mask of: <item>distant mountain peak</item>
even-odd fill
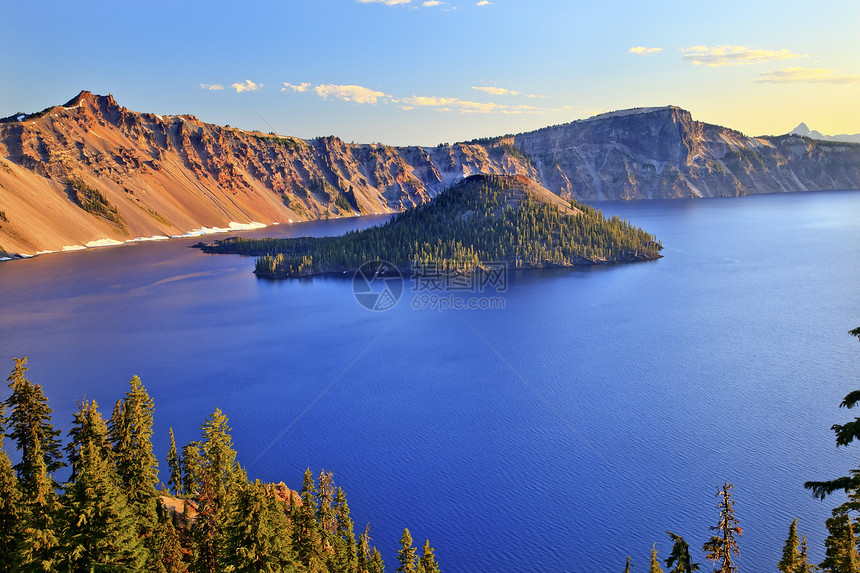
[[[805,123],[801,122],[798,126],[789,132],[791,134],[799,135],[803,136],[807,136],[811,131]]]
[[[796,135],[824,141],[831,141],[849,143],[860,143],[860,134],[852,134],[826,135],[816,130],[810,130],[808,126],[802,121],[796,128],[789,132],[789,135]]]

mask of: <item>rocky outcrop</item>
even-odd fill
[[[586,200],[712,197],[813,190],[860,188],[860,145],[818,141],[794,135],[752,138],[730,129],[694,121],[689,112],[672,106],[663,108],[642,108],[600,115],[592,118],[510,137],[511,142],[531,158],[538,173],[538,180],[549,189],[563,196]]]
[[[8,220],[0,220],[0,251],[29,253],[60,249],[104,238],[120,241],[135,237],[179,235],[201,227],[226,227],[230,222],[271,224],[301,220],[399,211],[424,202],[463,177],[478,173],[499,173],[508,169],[532,174],[525,162],[491,156],[488,146],[459,144],[430,148],[348,144],[335,137],[304,140],[207,124],[190,115],[169,116],[132,112],[119,105],[112,97],[83,92],[65,104],[32,115],[18,114],[0,121],[0,208]],[[76,205],[72,181],[98,192],[126,224],[122,229]]]
[[[348,144],[334,136],[308,140],[207,124],[190,115],[166,116],[128,111],[110,97],[83,92],[65,104],[31,114],[18,113],[0,121],[0,252],[23,253],[74,248],[92,241],[124,241],[137,237],[180,235],[202,227],[226,227],[230,222],[270,224],[302,220],[399,211],[426,202],[447,187],[475,173],[522,175],[537,181],[561,197],[587,200],[729,196],[759,193],[860,187],[860,145],[818,141],[795,135],[753,139],[731,130],[694,121],[688,112],[674,107],[625,110],[523,134],[427,148]],[[90,202],[81,201],[80,190],[86,188]]]

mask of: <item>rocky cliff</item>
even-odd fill
[[[817,141],[803,137],[750,138],[729,129],[693,121],[689,113],[675,107],[639,109],[617,112],[529,133],[428,148],[348,144],[335,137],[306,140],[207,124],[190,115],[166,116],[129,111],[109,97],[83,92],[67,103],[32,114],[19,113],[0,121],[0,251],[29,254],[139,238],[177,236],[198,228],[267,224],[331,217],[399,211],[426,202],[453,183],[473,174],[520,174],[535,180],[560,196],[588,200],[725,196],[820,189],[860,188],[860,145]]]
[[[752,138],[730,129],[694,121],[688,111],[671,106],[662,108],[641,108],[599,115],[589,119],[509,137],[509,141],[532,160],[542,184],[558,194],[584,200],[600,200],[734,196],[795,191],[860,188],[860,145],[818,141],[794,135]]]

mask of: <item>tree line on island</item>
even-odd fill
[[[105,421],[96,402],[80,401],[64,449],[51,420],[52,411],[40,385],[27,380],[27,358],[17,359],[8,380],[11,396],[0,404],[0,447],[7,432],[20,454],[20,462],[13,466],[4,446],[0,448],[0,572],[29,571],[90,572],[209,572],[384,573],[385,566],[380,552],[371,543],[369,524],[357,538],[345,494],[334,482],[332,473],[322,471],[316,480],[308,468],[299,492],[249,479],[237,461],[227,417],[218,408],[201,425],[201,438],[178,450],[170,429],[169,484],[158,491],[158,465],[152,446],[154,404],[137,375],[131,379],[129,391],[116,403],[109,419]],[[398,559],[397,573],[436,573],[440,571],[428,539],[419,554],[408,529],[404,529]],[[53,475],[67,465],[71,472],[67,481],[58,485]]]
[[[203,247],[205,252],[238,254],[257,257],[255,271],[258,276],[270,278],[297,277],[354,271],[368,261],[385,260],[407,273],[414,265],[467,272],[481,268],[482,263],[507,262],[510,268],[540,268],[613,263],[657,259],[662,245],[651,235],[619,217],[606,218],[598,209],[572,201],[568,204],[554,196],[550,201],[536,195],[536,184],[522,177],[481,175],[467,178],[439,195],[432,201],[398,214],[383,225],[332,237],[265,238],[255,239],[233,237]]]

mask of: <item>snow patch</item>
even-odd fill
[[[17,117],[17,121],[20,122],[27,116],[22,114]]]
[[[13,260],[12,257],[0,257],[0,261],[6,261]]]
[[[45,250],[43,251],[38,251],[34,254],[37,255],[47,254],[54,253],[57,251],[51,250]]]
[[[182,238],[195,237],[212,234],[225,233],[232,231],[248,230],[259,229],[267,227],[265,224],[256,222],[246,223],[239,223],[231,221],[227,228],[217,227],[203,227],[199,229],[195,229],[184,234],[180,235],[172,235],[171,238]]]
[[[86,247],[90,248],[94,247],[98,247],[119,245],[123,244],[123,242],[108,238],[101,239],[92,241],[86,243]]]
[[[85,250],[86,248],[85,246],[81,245],[67,245],[62,247],[62,252],[71,251]]]
[[[139,237],[125,241],[127,243],[142,242],[155,241],[166,240],[171,238],[165,235],[153,235],[149,237]]]

